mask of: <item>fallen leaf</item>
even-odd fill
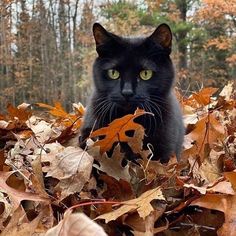
[[[141,196],[135,199],[130,200],[123,202],[124,205],[117,209],[105,214],[99,216],[95,219],[105,219],[106,224],[107,223],[113,220],[115,220],[119,217],[129,212],[132,212],[136,210],[140,216],[140,217],[144,218],[150,214],[154,209],[151,204],[150,202],[153,200],[165,200],[165,199],[159,186],[157,188],[144,192]]]
[[[80,213],[76,213],[72,214],[70,210],[65,213],[64,219],[59,222],[60,223],[46,232],[45,236],[107,236],[107,235],[101,226],[100,226],[89,218],[84,214]]]
[[[119,181],[110,176],[106,175],[101,175],[100,178],[100,180],[104,181],[104,182],[107,186],[106,190],[103,192],[102,196],[106,199],[113,199],[121,201],[125,201],[126,200],[134,197],[135,196],[132,190],[130,183],[124,180],[120,179]]]
[[[6,184],[7,179],[15,172],[13,171],[11,172],[0,172],[0,191],[5,193],[8,194],[9,197],[13,207],[13,210],[17,209],[19,206],[22,200],[39,201],[48,203],[49,201],[49,199],[44,197],[39,196],[39,195],[27,192],[18,191],[11,187]]]
[[[103,153],[111,149],[114,143],[119,142],[129,142],[131,138],[131,137],[127,136],[126,132],[129,131],[133,130],[134,131],[142,127],[140,124],[134,122],[134,119],[140,116],[148,113],[140,109],[137,109],[133,115],[131,114],[125,116],[121,118],[117,119],[113,121],[106,127],[97,130],[93,132],[90,136],[92,139],[92,137],[105,136],[103,139],[96,141],[94,145],[96,146],[100,146],[100,150],[102,154]]]
[[[196,205],[204,208],[216,210],[224,212],[225,216],[225,221],[222,227],[217,231],[217,235],[222,236],[235,236],[236,229],[236,225],[235,221],[236,217],[236,196],[231,196],[216,194],[207,194],[203,196],[202,196],[198,199],[192,202],[191,205]]]
[[[39,223],[43,216],[44,212],[45,211],[41,211],[37,217],[33,220],[30,222],[26,219],[26,215],[24,211],[21,207],[18,207],[12,216],[10,221],[6,227],[1,234],[1,236],[10,236],[8,235],[15,236],[29,236],[34,235],[36,229]]]
[[[35,104],[39,106],[39,107],[48,109],[50,114],[55,116],[63,118],[67,117],[68,113],[65,111],[60,102],[56,102],[55,101],[54,106],[52,106],[47,104],[41,103],[37,103]]]
[[[56,187],[61,190],[61,197],[62,199],[76,192],[80,192],[86,182],[90,181],[89,180],[92,169],[93,159],[87,152],[78,147],[68,147],[66,148],[62,148],[56,155],[51,153],[42,155],[42,162],[48,162],[51,164],[48,166],[44,166],[42,171],[47,172],[46,177],[52,177],[57,179],[60,181]]]
[[[32,111],[28,110],[29,104],[23,104],[18,106],[17,108],[13,106],[10,103],[7,107],[8,115],[14,120],[16,118],[21,122],[23,123],[28,120],[31,115],[32,115]]]
[[[118,144],[114,149],[114,150],[111,157],[109,158],[105,152],[103,155],[100,154],[99,149],[96,155],[92,155],[99,163],[99,165],[95,164],[94,163],[94,167],[104,172],[108,175],[113,177],[118,180],[122,179],[127,181],[129,182],[131,178],[130,174],[129,173],[129,167],[128,163],[125,167],[122,166],[122,162],[124,158],[124,154],[120,152],[120,145]],[[91,154],[91,150],[89,153]]]
[[[216,118],[214,113],[209,113],[209,114],[197,122],[195,125],[196,126],[194,130],[186,136],[187,138],[192,140],[193,145],[190,149],[186,150],[189,153],[191,153],[199,155],[201,159],[201,163],[204,159],[204,150],[205,144],[209,144],[211,146],[216,142],[224,137],[225,131],[223,126]]]
[[[4,222],[11,216],[12,212],[12,206],[10,202],[9,201],[7,196],[3,196],[5,195],[1,192],[0,193],[0,201],[1,205],[0,206],[1,206],[0,210],[1,208],[0,221],[0,231],[2,231],[5,227]]]
[[[235,171],[233,172],[225,172],[224,175],[226,178],[227,179],[229,180],[232,185],[232,186],[235,192],[236,190],[236,172]]]
[[[211,102],[210,97],[219,89],[215,88],[209,87],[208,88],[204,88],[197,93],[193,93],[192,95],[194,99],[198,102],[198,104],[205,106],[209,104]]]
[[[234,89],[233,84],[234,83],[232,80],[231,82],[227,82],[229,83],[223,87],[225,88],[223,88],[219,95],[223,97],[225,97],[226,100],[230,100],[231,97],[233,93]]]

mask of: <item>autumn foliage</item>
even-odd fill
[[[141,144],[145,134],[143,127],[135,122],[135,118],[146,114],[144,110],[137,109],[135,113],[113,121],[108,127],[104,127],[91,133],[90,137],[87,141],[86,150],[80,149],[78,143],[79,129],[83,118],[84,110],[82,104],[73,104],[73,112],[68,114],[58,102],[53,106],[41,103],[33,104],[22,104],[17,107],[7,106],[7,114],[0,114],[0,215],[0,227],[1,235],[71,235],[189,235],[235,235],[236,229],[236,132],[236,106],[234,85],[231,81],[220,91],[214,88],[204,88],[186,98],[177,94],[182,107],[186,129],[184,148],[180,163],[173,155],[168,164],[162,164],[157,161],[152,161],[152,149],[144,150]],[[125,161],[119,142],[126,142],[139,157],[136,161]],[[134,130],[133,137],[127,136],[126,131]],[[107,152],[115,145],[112,154]]]

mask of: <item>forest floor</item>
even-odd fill
[[[7,114],[0,114],[0,231],[2,236],[41,235],[49,236],[54,235],[96,235],[100,236],[109,235],[113,236],[126,235],[144,236],[159,235],[175,236],[186,235],[210,235],[231,236],[236,235],[236,103],[236,95],[233,82],[229,82],[221,91],[214,88],[204,88],[185,99],[177,92],[183,111],[186,131],[183,154],[179,163],[173,155],[168,164],[162,164],[149,158],[152,154],[151,148],[147,150],[142,150],[142,141],[145,134],[145,129],[134,121],[136,117],[147,113],[139,109],[134,113],[113,121],[109,126],[93,132],[90,137],[103,136],[99,141],[87,140],[86,151],[79,148],[78,141],[79,131],[84,113],[84,107],[80,104],[73,104],[74,113],[67,113],[58,102],[52,106],[41,103],[32,105],[23,103],[17,107],[8,104]],[[135,162],[128,162],[124,165],[124,155],[120,150],[119,141],[127,142],[133,151],[141,157]],[[108,157],[107,152],[115,143],[119,143],[115,146],[112,156]],[[127,130],[135,130],[133,137],[125,136]]]

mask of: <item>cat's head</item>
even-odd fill
[[[149,100],[161,100],[169,94],[174,80],[174,70],[171,60],[169,56],[171,52],[172,34],[168,25],[162,23],[149,37],[129,38],[121,37],[107,31],[100,24],[95,23],[93,27],[93,33],[96,44],[96,48],[98,55],[94,64],[94,78],[95,90],[109,101],[119,106],[130,107],[136,107],[145,108],[145,103]]]

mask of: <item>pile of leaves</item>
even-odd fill
[[[73,113],[67,113],[58,102],[53,106],[40,103],[32,105],[23,103],[19,107],[7,106],[7,114],[0,114],[0,229],[1,235],[72,235],[133,235],[137,236],[146,235],[235,235],[236,229],[236,106],[234,87],[233,83],[229,83],[221,92],[214,88],[205,88],[187,98],[177,94],[183,110],[186,127],[186,131],[183,154],[179,163],[173,155],[166,165],[152,159],[152,149],[144,150],[142,143],[145,133],[144,128],[135,122],[135,118],[147,113],[137,108],[136,113],[125,116],[110,123],[108,127],[104,127],[91,133],[85,150],[80,149],[78,141],[79,129],[83,121],[84,109],[81,104],[73,104]],[[135,161],[125,160],[119,142],[126,142],[140,158]],[[130,130],[134,131],[133,138],[125,134]],[[114,146],[112,154],[107,152]]]

